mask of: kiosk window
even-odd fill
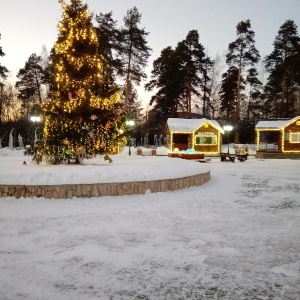
[[[300,143],[300,132],[296,132],[298,133],[290,133],[290,142],[293,143]]]
[[[215,136],[196,136],[196,144],[214,145],[217,144],[217,137]]]

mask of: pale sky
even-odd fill
[[[168,46],[175,47],[179,41],[183,40],[189,31],[194,29],[198,30],[200,37],[200,43],[207,49],[209,54],[214,58],[217,53],[221,55],[227,50],[229,43],[235,40],[237,23],[250,18],[252,27],[255,32],[256,46],[262,57],[270,53],[273,49],[273,43],[280,27],[286,20],[290,19],[294,20],[298,27],[298,34],[300,30],[300,0],[172,0],[86,0],[90,11],[97,14],[113,11],[113,18],[118,21],[119,26],[123,25],[123,18],[129,9],[136,6],[142,15],[141,26],[149,32],[148,44],[153,50],[146,73],[150,75],[153,60],[159,57],[161,50]],[[1,37],[0,44],[6,55],[0,59],[1,65],[6,66],[12,73],[12,78],[25,63],[32,53],[40,54],[44,44],[49,52],[57,38],[57,25],[61,17],[61,6],[57,0],[0,0],[0,27]],[[150,97],[143,101],[149,101]]]

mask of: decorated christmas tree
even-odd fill
[[[103,70],[106,62],[98,50],[99,44],[95,29],[92,23],[92,17],[86,4],[81,0],[72,0],[68,1],[58,0],[63,6],[62,20],[58,23],[58,38],[53,49],[51,70],[52,78],[52,86],[49,101],[42,105],[42,113],[44,120],[43,138],[34,145],[34,154],[38,162],[45,158],[51,163],[58,164],[72,157],[78,162],[80,157],[89,156],[103,155],[105,159],[109,159],[108,154],[116,152],[117,148],[122,146],[126,143],[125,132],[125,124],[126,120],[120,100],[120,93],[114,82],[108,82]]]

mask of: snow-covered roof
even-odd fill
[[[260,121],[255,125],[256,129],[261,129],[259,128],[268,129],[266,128],[273,129],[281,129],[287,126],[295,121],[296,121],[296,119],[300,118],[299,116],[292,119],[284,120],[276,120],[264,121]]]
[[[213,120],[209,120],[205,118],[198,119],[194,119],[174,118],[168,118],[167,123],[169,130],[174,132],[175,131],[191,132],[194,131],[206,123],[209,123],[218,130],[222,133],[224,133],[223,129],[217,121]]]

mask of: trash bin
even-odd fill
[[[142,155],[142,150],[143,149],[139,148],[137,150],[137,155],[140,156]]]
[[[156,149],[152,149],[151,151],[151,155],[154,156],[156,156]]]

